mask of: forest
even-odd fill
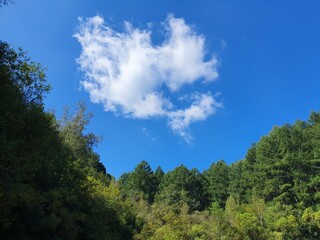
[[[100,139],[93,133],[87,133],[86,127],[92,116],[86,110],[84,104],[78,104],[77,111],[73,112],[67,109],[61,119],[57,119],[52,112],[45,111],[44,98],[51,88],[47,81],[44,68],[38,63],[31,60],[23,49],[14,49],[6,42],[0,41],[0,233],[1,239],[186,239],[320,239],[320,112],[312,111],[308,120],[273,128],[270,133],[251,146],[244,159],[228,165],[222,160],[214,161],[208,170],[201,172],[196,169],[189,169],[182,165],[165,173],[160,166],[153,171],[147,161],[141,161],[132,172],[125,173],[117,180],[107,172],[94,148]]]

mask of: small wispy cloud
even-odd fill
[[[197,81],[209,82],[214,80],[218,77],[217,66],[217,59],[213,56],[205,61],[205,36],[197,34],[182,18],[176,18],[169,14],[163,25],[166,33],[164,41],[158,45],[151,44],[151,23],[147,29],[134,28],[129,22],[125,22],[123,32],[119,32],[107,25],[102,17],[98,16],[80,20],[80,24],[77,32],[74,36],[78,39],[82,47],[81,55],[77,60],[81,70],[85,73],[85,79],[81,83],[85,90],[89,92],[91,102],[103,104],[104,109],[126,117],[142,119],[157,117],[164,117],[168,119],[168,125],[174,133],[184,138],[189,143],[192,139],[189,128],[190,123],[204,120],[221,106],[210,93],[192,93],[193,99],[189,107],[181,108],[173,103],[172,95],[176,95],[183,86],[192,84]],[[178,97],[179,101],[183,101],[183,97]],[[163,89],[167,87],[168,91]]]
[[[156,143],[159,141],[159,136],[155,136],[151,133],[149,129],[145,127],[142,127],[142,133],[153,142]]]
[[[149,131],[146,127],[142,127],[142,131],[143,133],[146,137],[150,137],[150,135]]]
[[[228,46],[226,41],[224,39],[220,39],[220,46],[222,51]]]

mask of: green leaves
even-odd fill
[[[31,61],[29,57],[27,57],[26,53],[21,49],[17,52],[10,48],[10,46],[6,42],[0,41],[0,77],[2,81],[2,84],[5,84],[6,90],[11,92],[15,89],[16,93],[24,99],[24,103],[28,105],[33,104],[42,105],[44,96],[50,91],[51,87],[46,81],[46,76],[44,72],[45,69],[38,63]],[[11,89],[7,88],[10,86]]]
[[[160,184],[155,197],[155,202],[141,208],[137,207],[137,212],[144,212],[140,217],[144,219],[141,231],[135,234],[136,239],[290,239],[317,239],[320,235],[319,231],[320,169],[319,161],[320,157],[320,126],[317,113],[312,113],[309,122],[298,121],[294,124],[274,128],[269,135],[262,137],[258,143],[252,145],[243,160],[236,162],[229,166],[221,160],[211,165],[209,169],[200,174],[196,169],[189,170],[183,165],[163,174],[161,170],[157,170]],[[123,175],[121,180],[132,177],[140,164],[134,172]],[[121,191],[129,192],[135,187],[128,187],[127,190],[121,187]]]
[[[156,201],[161,201],[165,202],[170,205],[174,205],[178,208],[181,204],[185,203],[189,206],[190,210],[200,210],[204,209],[206,202],[206,198],[204,188],[205,181],[202,175],[196,169],[188,170],[185,166],[181,165],[172,171],[165,174],[160,184],[159,191],[156,196]]]
[[[0,42],[0,167],[0,236],[4,239],[99,239],[103,236],[107,236],[111,239],[126,239],[131,238],[133,229],[129,227],[133,214],[126,203],[121,200],[117,186],[105,172],[105,168],[99,160],[99,156],[93,151],[93,146],[98,142],[98,138],[92,133],[83,133],[92,115],[86,113],[84,105],[80,104],[75,114],[65,115],[64,119],[59,123],[52,114],[44,112],[42,99],[45,93],[49,90],[42,67],[31,61],[20,49],[17,53],[6,43]]]
[[[154,196],[158,187],[157,183],[158,183],[156,176],[153,172],[150,166],[146,161],[143,161],[137,165],[133,172],[127,174],[123,174],[119,179],[120,187],[125,198],[129,198],[133,201],[137,201],[141,199],[145,200],[150,203],[152,203],[154,199]]]
[[[39,64],[31,61],[22,50],[15,52],[6,42],[0,42],[0,224],[0,237],[7,239],[171,239],[319,239],[320,233],[320,121],[320,113],[312,112],[308,122],[298,121],[294,124],[275,128],[249,149],[244,159],[229,166],[221,160],[213,164],[202,174],[196,169],[188,169],[182,165],[165,174],[159,166],[154,173],[147,161],[142,161],[132,172],[123,174],[117,183],[108,173],[93,149],[100,139],[95,134],[85,131],[92,115],[87,113],[83,104],[79,104],[75,113],[70,113],[67,109],[61,121],[57,121],[53,115],[44,111],[43,98],[50,88],[46,81],[44,70]]]

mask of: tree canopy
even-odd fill
[[[113,181],[106,175],[98,156],[92,149],[98,138],[92,133],[84,134],[85,125],[88,124],[89,118],[82,104],[72,117],[66,117],[61,121],[57,121],[53,114],[44,111],[43,98],[50,88],[46,81],[44,71],[40,64],[31,61],[21,49],[16,51],[4,42],[0,42],[0,153],[0,234],[3,239],[117,239],[131,238],[132,232],[129,226],[131,221],[130,212],[126,207],[126,203],[119,201],[119,192]]]
[[[51,89],[46,79],[45,70],[40,64],[32,61],[22,49],[14,50],[8,43],[0,41],[0,237],[6,239],[199,239],[320,239],[320,112],[311,112],[308,121],[296,121],[294,124],[274,127],[271,132],[249,148],[244,159],[228,165],[222,160],[213,163],[208,169],[201,173],[196,169],[189,169],[183,165],[165,173],[160,166],[154,172],[147,161],[141,161],[132,172],[125,173],[116,181],[106,170],[94,148],[101,138],[86,130],[92,115],[86,112],[85,106],[80,103],[74,113],[67,108],[62,118],[58,120],[52,113],[45,111],[43,100]]]

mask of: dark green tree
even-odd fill
[[[188,170],[185,166],[182,165],[165,174],[162,181],[160,185],[160,189],[156,197],[157,201],[161,202],[165,202],[170,205],[174,205],[178,207],[185,203],[189,206],[190,210],[199,210],[204,208],[206,201],[204,187],[204,179],[197,169]]]
[[[142,199],[146,200],[150,203],[153,203],[155,193],[157,189],[157,180],[150,166],[147,161],[141,161],[136,167],[133,172],[127,174],[123,174],[119,179],[120,187],[125,197],[128,197],[134,200]]]
[[[156,192],[160,191],[159,190],[159,187],[165,174],[161,167],[159,166],[158,166],[154,174],[155,176],[156,184],[155,182]]]
[[[245,203],[249,201],[252,197],[253,194],[255,197],[258,191],[256,186],[259,179],[257,179],[257,173],[256,166],[257,168],[256,159],[256,144],[253,144],[248,150],[245,159],[236,162],[232,164],[229,168],[229,194],[234,197],[237,201],[241,203]]]
[[[226,201],[229,195],[228,189],[229,187],[229,168],[227,164],[222,160],[219,160],[217,163],[213,163],[208,170],[203,173],[205,174],[203,174],[207,181],[206,188],[207,194],[208,192],[208,197],[210,202],[216,202],[218,203],[220,207],[224,207]]]
[[[164,174],[164,173],[161,167],[159,166],[158,166],[155,172],[155,176],[157,181],[157,184],[160,184],[163,178]]]

